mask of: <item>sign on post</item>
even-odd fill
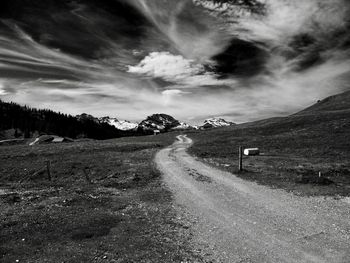
[[[253,156],[260,155],[260,151],[259,148],[246,148],[248,149],[244,149],[244,155],[249,156]]]
[[[238,164],[239,168],[239,171],[243,171],[243,159],[242,161],[243,157],[243,150],[242,146],[239,146],[239,166]]]

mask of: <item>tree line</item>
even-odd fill
[[[106,123],[101,123],[91,119],[82,119],[80,120],[73,116],[46,109],[38,109],[20,105],[12,102],[4,102],[0,100],[0,131],[11,129],[15,129],[15,137],[22,137],[29,138],[36,134],[52,134],[75,139],[79,138],[108,139],[126,136],[137,135],[135,132],[122,131]]]

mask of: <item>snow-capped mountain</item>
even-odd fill
[[[139,129],[141,129],[145,131],[155,131],[153,130],[165,131],[169,130],[180,125],[180,122],[171,116],[166,114],[156,114],[149,116],[138,125]]]
[[[125,120],[120,120],[106,116],[107,117],[97,118],[86,113],[76,116],[81,121],[85,121],[90,120],[99,123],[106,123],[114,127],[119,130],[124,131],[137,131],[148,134],[153,132],[157,130],[164,132],[171,130],[176,130],[207,129],[235,125],[235,123],[227,121],[222,118],[210,118],[205,120],[203,126],[192,126],[184,122],[180,122],[171,116],[166,114],[154,114],[148,117],[144,120],[139,123],[135,123]]]
[[[108,117],[103,117],[98,120],[102,123],[107,123],[112,126],[113,126],[118,129],[124,131],[136,130],[138,126],[138,124],[136,123],[134,123],[124,120],[121,121],[116,118],[111,118],[107,116]]]
[[[194,129],[194,127],[186,123],[182,122],[179,122],[181,123],[177,126],[171,129],[174,130],[183,130]]]
[[[204,125],[200,126],[205,129],[210,128],[224,127],[227,126],[235,125],[235,123],[224,120],[226,119],[220,118],[209,118],[211,119],[207,119],[204,121]]]

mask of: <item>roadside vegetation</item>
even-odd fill
[[[30,146],[0,146],[0,262],[176,262],[199,259],[189,249],[187,242],[190,236],[188,227],[180,221],[174,211],[170,192],[161,186],[160,175],[152,163],[155,152],[174,142],[176,133],[169,133],[164,135],[109,140],[105,141],[89,141],[64,144],[53,144]],[[47,161],[50,161],[51,181],[48,176]]]
[[[199,132],[194,132],[187,134],[194,140],[194,144],[190,150],[191,153],[210,164],[232,172],[245,179],[255,181],[260,184],[267,185],[271,187],[282,188],[300,195],[350,196],[350,91],[342,94],[328,98],[297,114],[282,118],[275,118],[223,128]],[[260,148],[262,154],[258,156],[243,157],[244,171],[238,172],[238,146],[247,148],[254,147]],[[318,176],[321,171],[321,178]]]

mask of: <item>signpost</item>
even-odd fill
[[[243,159],[242,161],[243,157],[243,150],[242,146],[239,146],[239,166],[238,164],[239,168],[239,171],[243,171]]]
[[[50,181],[52,180],[51,171],[51,162],[52,161],[48,160],[46,162],[46,166],[48,178],[49,182]]]

